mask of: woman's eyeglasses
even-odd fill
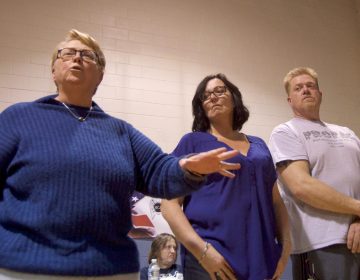
[[[79,51],[80,56],[84,61],[88,62],[92,62],[97,63],[98,59],[97,53],[92,50],[82,49],[84,50],[79,50],[72,48],[61,48],[63,49],[59,49],[57,54],[57,58],[61,58],[66,61],[69,60],[73,59]]]
[[[212,94],[216,97],[220,97],[227,91],[227,87],[225,86],[218,86],[214,88],[213,91],[205,91],[201,98],[202,102],[206,101],[206,100],[210,99]]]

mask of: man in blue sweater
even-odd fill
[[[81,276],[85,278],[129,280],[138,279],[139,263],[136,245],[127,235],[131,225],[129,198],[134,190],[156,197],[169,198],[185,195],[201,187],[205,174],[216,172],[229,177],[235,176],[228,170],[238,169],[240,165],[223,162],[239,152],[219,149],[180,159],[163,153],[160,148],[129,124],[104,113],[92,99],[102,79],[105,67],[105,58],[97,42],[87,34],[72,29],[65,40],[59,44],[52,58],[52,74],[58,93],[32,102],[15,104],[0,113],[0,279],[46,279],[51,275],[53,279],[66,279]]]

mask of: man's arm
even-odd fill
[[[277,170],[279,174],[279,178],[283,184],[287,187],[294,196],[305,203],[313,207],[337,213],[348,214],[360,216],[360,201],[340,193],[330,186],[314,178],[310,174],[309,162],[305,160],[298,160],[296,161],[284,161],[277,164]]]

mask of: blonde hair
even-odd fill
[[[77,40],[89,47],[97,54],[98,59],[97,64],[99,68],[102,72],[104,72],[106,63],[105,57],[99,45],[94,38],[89,35],[89,34],[81,32],[75,29],[71,29],[67,35],[64,41],[60,42],[57,47],[54,51],[52,55],[51,62],[51,68],[53,68],[53,66],[57,58],[58,53],[58,49],[60,45],[66,42]]]
[[[290,89],[290,83],[292,79],[298,76],[303,75],[308,75],[314,79],[316,83],[317,87],[319,87],[318,82],[318,75],[315,71],[314,69],[307,67],[298,67],[289,71],[284,78],[283,83],[287,94],[289,95]]]

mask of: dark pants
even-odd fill
[[[346,244],[338,244],[300,254],[291,255],[293,275],[293,280],[306,280],[310,279],[317,280],[360,280],[360,254],[354,254],[347,248]]]
[[[183,269],[184,271],[184,279],[187,280],[209,280],[211,279],[207,271],[202,268],[204,267],[202,267],[194,256],[188,252],[186,252]]]

